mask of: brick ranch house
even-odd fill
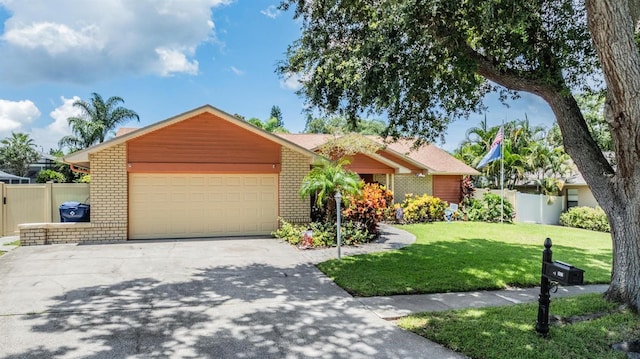
[[[376,182],[384,185],[394,193],[395,202],[402,202],[407,194],[428,194],[439,198],[450,203],[459,203],[461,199],[461,181],[464,175],[479,175],[479,172],[432,144],[426,144],[414,149],[412,140],[389,141],[385,143],[381,138],[374,136],[365,136],[368,140],[372,141],[380,148],[374,153],[359,153],[349,157],[350,162],[345,168],[357,173],[366,182]],[[277,134],[282,138],[315,152],[319,151],[322,145],[337,137],[332,135],[318,134]]]
[[[274,135],[211,106],[206,105],[165,120],[122,134],[102,143],[66,156],[64,161],[77,169],[84,170],[91,174],[90,197],[92,220],[88,223],[45,223],[19,225],[22,245],[86,242],[107,242],[143,239],[188,238],[223,236],[267,235],[278,227],[277,217],[297,223],[310,221],[311,205],[309,199],[302,200],[297,193],[311,166],[321,163],[321,158],[304,138],[309,135]],[[363,177],[380,182],[401,193],[441,194],[443,199],[458,199],[461,175],[478,173],[434,146],[428,146],[410,156],[405,155],[405,144],[389,145],[375,155],[357,155],[350,167]]]

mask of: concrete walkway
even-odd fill
[[[375,242],[357,246],[349,246],[341,247],[341,256],[349,256],[396,249],[402,248],[414,243],[416,240],[415,236],[408,232],[385,224],[379,224],[380,236]],[[306,257],[310,262],[315,264],[339,257],[337,247],[323,249],[299,249],[302,255]]]
[[[520,289],[520,288],[492,291],[458,292],[417,295],[403,295],[380,297],[357,298],[365,307],[371,310],[381,318],[390,320],[415,313],[443,311],[455,309],[475,308],[510,305],[537,301],[540,291],[540,287]],[[560,297],[592,293],[604,293],[609,285],[586,285],[583,286],[559,287],[557,293],[551,293],[551,300]]]

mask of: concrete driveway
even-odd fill
[[[0,257],[0,358],[326,358],[454,358],[459,356],[381,319],[337,286],[310,264],[299,251],[274,239],[229,239],[182,241],[154,241],[99,245],[59,245],[18,248]]]

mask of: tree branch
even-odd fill
[[[511,90],[528,92],[542,97],[551,107],[555,115],[563,136],[563,140],[566,151],[572,158],[585,178],[587,178],[591,186],[597,187],[603,191],[610,190],[609,179],[613,176],[614,171],[597,145],[590,132],[578,105],[568,89],[564,86],[554,86],[538,80],[533,80],[534,76],[529,76],[525,78],[520,74],[499,69],[488,59],[467,46],[465,53],[476,62],[479,74],[484,77]],[[559,84],[563,84],[562,72],[558,71],[557,80]]]

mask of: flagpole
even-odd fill
[[[504,130],[505,132],[504,124],[504,120],[503,118],[501,129],[503,132],[502,136],[503,136],[502,140],[500,144],[501,148],[500,147],[501,165],[501,223],[505,222],[504,221],[504,151],[505,135]],[[506,113],[505,116],[506,118]]]

